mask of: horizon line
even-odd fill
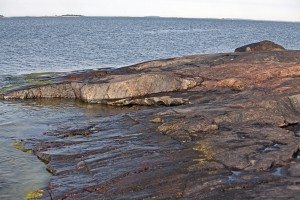
[[[70,15],[69,17],[101,17],[121,18],[161,18],[180,19],[204,19],[223,20],[237,20],[252,21],[256,21],[275,22],[284,22],[299,23],[300,21],[279,20],[267,19],[261,19],[241,18],[229,18],[205,17],[184,17],[168,16],[170,17],[164,16],[154,16],[150,15],[144,16],[110,16],[92,15],[72,14],[63,14],[61,15],[45,15],[37,16],[39,15],[33,16],[29,15],[11,16],[0,15],[1,16],[3,16],[3,18],[9,18],[34,17],[32,18],[37,17],[35,18],[42,17],[68,17],[68,15]]]

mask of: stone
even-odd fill
[[[16,89],[6,92],[0,96],[5,99],[21,99],[44,98],[66,98],[79,99],[86,102],[93,103],[106,103],[112,105],[133,105],[138,104],[151,105],[160,103],[163,105],[179,105],[187,103],[188,101],[180,98],[160,97],[154,97],[141,100],[128,100],[128,98],[140,97],[148,95],[157,94],[165,92],[178,92],[190,89],[201,83],[189,78],[181,78],[173,74],[163,74],[149,73],[151,74],[131,75],[112,75],[102,80],[97,80],[102,82],[98,83],[94,83],[95,80],[91,83],[71,82],[40,85]],[[109,100],[117,100],[113,102]]]
[[[298,157],[300,142],[299,134],[300,126],[300,80],[299,76],[300,51],[253,51],[253,47],[249,46],[248,52],[190,56],[186,57],[152,61],[96,74],[90,71],[65,75],[55,79],[55,83],[17,88],[3,92],[2,97],[8,100],[16,98],[50,98],[64,98],[79,99],[86,102],[125,106],[119,111],[110,107],[114,112],[105,112],[94,118],[75,117],[68,125],[59,122],[39,138],[29,138],[26,142],[32,149],[34,154],[47,163],[47,169],[55,175],[43,189],[43,199],[66,199],[70,198],[83,199],[174,199],[178,198],[189,199],[299,199],[299,162]],[[133,105],[145,105],[143,107]]]
[[[288,170],[288,172],[289,172],[291,176],[295,176],[300,177],[300,163],[299,162],[297,163],[292,163]]]
[[[161,118],[157,117],[158,118],[151,119],[150,122],[155,123],[163,123],[163,120]]]
[[[271,41],[265,40],[257,43],[254,43],[243,46],[236,49],[235,48],[235,52],[247,52],[264,51],[282,51],[286,49],[280,45],[277,44]]]
[[[169,96],[163,96],[161,97],[156,97],[129,99],[123,99],[114,101],[110,101],[106,102],[108,105],[121,106],[139,105],[144,106],[159,106],[157,105],[164,106],[177,106],[187,104],[190,102],[186,99],[180,98],[173,98]]]

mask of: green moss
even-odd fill
[[[33,151],[29,149],[27,149],[25,148],[25,144],[22,142],[16,142],[12,144],[13,147],[24,152],[28,153],[29,154],[33,154]]]
[[[30,192],[26,195],[25,200],[33,200],[43,196],[43,194],[44,190],[36,190],[38,191]]]
[[[55,82],[51,79],[51,75],[52,76],[60,73],[56,72],[42,72],[40,73],[35,73],[23,75],[19,76],[19,78],[18,83],[13,85],[1,88],[0,89],[0,94],[8,91],[14,89],[16,89],[23,86],[33,86],[47,84]]]
[[[24,75],[24,79],[27,83],[26,82],[26,86],[33,86],[46,84],[54,82],[51,79],[51,75],[54,75],[59,73],[57,72],[42,72],[40,73],[36,73],[28,74]]]
[[[18,87],[20,85],[12,85],[14,86],[5,87],[0,89],[0,93],[3,93],[7,91]]]
[[[28,83],[29,87],[31,85],[39,85],[51,83],[54,81],[50,80],[45,80],[43,81],[37,81]]]
[[[55,81],[51,80],[42,80],[38,81],[34,81],[30,82],[30,81],[26,84],[22,85],[25,86],[34,86],[46,84],[52,83]],[[18,89],[16,88],[23,86],[21,85],[14,85],[12,86],[0,88],[0,94],[1,94],[13,89]]]
[[[49,76],[58,74],[58,72],[42,72],[38,73],[33,73],[24,75],[24,79],[27,80],[40,78],[42,76]]]

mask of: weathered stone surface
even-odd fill
[[[57,124],[52,129],[45,133],[45,137],[28,140],[27,143],[38,157],[46,162],[48,170],[54,174],[41,199],[177,199],[298,199],[299,195],[300,101],[300,51],[263,51],[257,52],[205,55],[194,56],[149,62],[114,70],[95,76],[71,75],[77,79],[71,81],[66,75],[58,83],[11,91],[4,94],[4,98],[15,97],[58,97],[58,91],[67,96],[91,102],[98,102],[119,105],[179,105],[175,107],[156,106],[130,109],[107,116],[102,115],[94,119],[78,118],[68,124]],[[41,93],[42,87],[53,87],[55,92]]]
[[[32,86],[13,90],[7,92],[0,97],[7,99],[21,99],[44,98],[66,98],[79,99],[91,103],[107,103],[113,105],[135,105],[133,104],[150,105],[158,104],[165,105],[180,105],[185,103],[188,101],[178,98],[156,97],[139,100],[131,100],[127,98],[142,97],[148,95],[157,94],[167,92],[177,92],[190,89],[200,84],[202,80],[201,79],[183,78],[170,73],[163,74],[153,73],[148,74],[136,74],[114,75],[98,78],[96,83],[95,77],[87,82],[68,82]],[[113,103],[111,100],[118,100]]]
[[[254,43],[243,46],[236,49],[235,48],[235,52],[245,52],[262,51],[282,51],[286,49],[280,45],[277,44],[273,42],[266,40],[256,43]]]
[[[76,91],[75,93],[74,90],[74,84],[68,83],[60,83],[56,84],[48,84],[40,86],[32,87],[27,87],[19,89],[9,92],[3,96],[5,100],[6,99],[23,99],[44,98],[73,98],[73,100],[76,96]]]
[[[121,106],[140,105],[145,106],[154,106],[158,105],[165,106],[177,106],[185,104],[189,104],[189,102],[187,99],[179,98],[173,98],[169,96],[162,96],[160,97],[150,97],[134,99],[124,99],[113,101],[108,101],[106,102],[108,105]]]
[[[194,87],[198,84],[195,80],[191,79],[184,79],[176,76],[172,74],[156,74],[129,75],[125,76],[123,75],[112,77],[108,77],[113,79],[106,83],[86,84],[82,86],[81,91],[81,99],[88,102],[97,103],[101,102],[104,100],[110,100],[127,98],[134,97],[138,97],[165,92],[176,92],[186,90]]]
[[[293,176],[300,177],[300,163],[298,162],[295,162],[291,163],[291,167],[290,165],[288,172],[289,170],[290,175]]]

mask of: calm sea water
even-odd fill
[[[84,17],[80,18],[4,18],[0,20],[0,74],[16,74],[41,71],[61,71],[100,67],[118,67],[148,60],[179,56],[202,53],[231,52],[237,47],[245,44],[266,39],[277,42],[290,49],[300,49],[300,23],[221,20],[195,19],[140,18],[105,18]]]
[[[82,69],[102,67],[119,67],[149,60],[195,54],[222,52],[232,52],[235,48],[245,44],[267,39],[278,43],[289,49],[300,49],[300,23],[225,20],[195,19],[140,18],[115,18],[93,17],[82,17],[80,18],[6,18],[0,19],[0,87],[7,85],[18,79],[17,75],[35,72],[58,71],[68,71]],[[45,170],[45,166],[33,156],[14,149],[11,145],[14,141],[18,141],[31,137],[42,137],[42,132],[46,130],[49,126],[76,116],[85,116],[90,117],[95,114],[95,108],[85,107],[70,101],[39,103],[35,101],[17,102],[8,102],[0,101],[0,199],[23,199],[27,192],[35,190],[45,185],[50,176]],[[96,113],[107,112],[107,110],[96,109]]]

